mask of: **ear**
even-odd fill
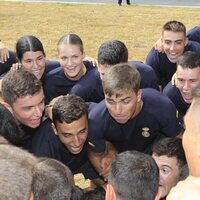
[[[188,44],[188,37],[186,37],[185,46]]]
[[[113,186],[111,184],[107,184],[106,189],[106,195],[105,200],[116,200],[116,196]]]
[[[140,102],[142,97],[142,90],[140,88],[137,94],[137,102]]]
[[[52,124],[52,128],[54,132],[55,135],[58,135],[56,128],[53,122]]]
[[[11,106],[6,102],[5,101],[1,101],[1,103],[5,108],[6,106],[6,110],[7,108],[13,115],[13,110]]]

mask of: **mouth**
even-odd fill
[[[72,153],[76,154],[80,153],[82,149],[82,145],[75,147],[71,147]]]

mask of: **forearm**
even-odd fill
[[[106,147],[104,152],[100,153],[95,153],[90,151],[89,154],[89,158],[92,164],[96,170],[99,174],[100,175],[105,179],[107,179],[108,172],[111,164],[114,159],[115,159],[117,152],[116,150],[110,142],[106,142]]]

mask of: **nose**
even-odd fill
[[[190,89],[190,85],[188,81],[185,81],[183,87],[184,90],[186,90]]]
[[[74,145],[76,146],[80,146],[80,142],[81,144],[80,139],[76,134],[74,137]]]
[[[39,66],[36,60],[33,62],[33,68],[36,69],[39,67]]]
[[[34,112],[35,116],[41,117],[43,113],[43,110],[38,106],[36,106]]]
[[[67,64],[70,66],[71,66],[73,62],[72,63],[72,58],[68,58]]]
[[[121,107],[120,103],[116,103],[115,109],[116,113],[116,114],[120,114],[122,109],[122,105]]]
[[[175,48],[175,44],[173,42],[170,47],[170,50],[174,50]]]

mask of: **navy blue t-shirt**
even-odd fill
[[[74,94],[81,97],[87,102],[94,102],[98,103],[104,99],[104,95],[100,76],[98,71],[96,68],[87,73],[92,75],[87,78],[81,80],[75,85],[73,87],[69,93]],[[153,88],[159,90],[159,88],[157,78],[153,68],[139,61],[130,61],[129,63],[131,66],[136,68],[139,72],[141,76],[141,81],[140,88]]]
[[[151,153],[151,148],[154,142],[163,137],[173,137],[177,136],[180,132],[180,127],[178,121],[176,117],[176,110],[174,105],[171,100],[161,93],[153,89],[143,89],[142,92],[143,107],[139,114],[135,117],[131,119],[125,124],[119,124],[112,118],[107,109],[104,100],[98,104],[92,106],[89,111],[89,149],[96,153],[100,153],[104,152],[105,148],[105,142],[110,141],[114,146],[118,152],[122,152],[128,150],[135,150],[148,153]]]
[[[159,52],[153,47],[149,53],[146,59],[146,63],[151,66],[154,70],[157,76],[159,84],[162,85],[162,89],[163,88],[170,82],[173,75],[176,71],[176,63],[172,63],[167,57],[165,53],[161,53]],[[199,52],[200,54],[200,44],[196,42],[192,41],[189,41],[187,46],[186,46],[184,51],[190,51]]]
[[[93,168],[89,162],[87,154],[87,141],[85,144],[82,151],[78,154],[72,154],[59,139],[57,135],[56,136],[52,127],[52,122],[50,119],[46,119],[40,126],[32,138],[30,148],[29,146],[29,151],[38,157],[47,157],[55,159],[61,162],[69,167],[73,174],[80,173],[84,173],[82,174],[86,177],[84,178],[94,179],[98,177],[98,176]]]
[[[12,51],[9,51],[9,57],[6,62],[2,63],[0,63],[0,75],[1,75],[9,71],[12,66],[12,64],[16,63],[17,62],[16,53]]]
[[[175,86],[170,83],[172,82],[168,83],[166,87],[164,88],[163,93],[164,94],[169,97],[174,104],[176,108],[176,109],[178,112],[178,117],[182,125],[183,123],[183,118],[187,111],[190,105],[191,104],[186,103],[183,98],[179,90],[176,86]]]
[[[200,43],[200,26],[197,26],[193,28],[188,31],[187,34],[188,39],[192,41],[196,41],[196,42]]]
[[[65,95],[68,94],[72,87],[82,79],[87,79],[84,77],[88,77],[88,75],[91,75],[87,73],[94,68],[91,62],[87,61],[84,61],[84,65],[85,65],[87,70],[85,75],[78,80],[70,80],[64,73],[63,69],[60,67],[53,70],[48,73],[45,77],[43,86],[45,97],[46,103],[48,103],[54,98],[61,95]]]

